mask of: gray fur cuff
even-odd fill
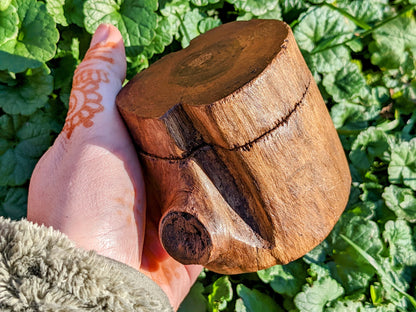
[[[157,284],[143,274],[124,264],[98,255],[94,252],[81,250],[63,234],[50,228],[37,225],[25,220],[17,221],[11,221],[0,217],[0,311],[130,311],[157,312],[173,311],[166,295]]]

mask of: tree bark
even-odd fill
[[[138,147],[138,153],[145,170],[148,191],[156,193],[163,212],[160,223],[160,237],[167,252],[182,264],[201,264],[213,271],[228,274],[255,271],[277,264],[285,264],[304,255],[325,239],[345,208],[349,195],[351,179],[347,162],[342,146],[317,86],[297,46],[291,30],[285,23],[273,20],[253,20],[225,24],[198,37],[184,50],[167,55],[140,73],[125,86],[117,97],[117,105]]]

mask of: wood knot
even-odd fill
[[[162,219],[160,228],[161,230],[160,236],[164,247],[171,256],[183,264],[205,264],[208,262],[212,248],[212,242],[209,234],[205,227],[195,216],[185,212],[171,211]]]

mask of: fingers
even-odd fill
[[[147,275],[159,285],[167,295],[172,306],[176,310],[186,296],[202,270],[202,266],[196,265],[182,265],[171,257],[163,248],[160,241],[158,227],[160,216],[160,207],[156,204],[157,200],[155,199],[156,193],[149,191],[148,196],[146,230],[140,271]]]
[[[125,51],[121,34],[117,28],[109,24],[101,24],[97,29],[91,41],[90,46],[80,68],[86,68],[90,65],[97,66],[97,61],[103,61],[103,65],[107,66],[108,72],[113,72],[116,77],[118,77],[121,83],[124,81],[126,73]]]
[[[94,35],[89,49],[74,75],[68,113],[64,127],[54,144],[41,159],[34,170],[29,187],[28,210],[28,219],[41,224],[52,226],[64,233],[80,247],[96,251],[100,254],[125,263],[138,269],[140,265],[144,234],[145,204],[144,186],[140,166],[134,146],[115,105],[115,98],[121,87],[125,76],[126,64],[122,37],[115,27],[108,25],[101,25]]]
[[[69,141],[78,128],[91,128],[96,124],[102,128],[112,118],[114,114],[118,114],[115,105],[115,98],[120,89],[125,78],[126,66],[124,47],[123,41],[120,33],[114,26],[103,24],[98,27],[93,37],[89,48],[84,59],[78,67],[74,74],[73,83],[69,104],[69,108],[62,134]],[[97,133],[99,128],[91,133]]]

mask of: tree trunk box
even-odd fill
[[[351,179],[347,162],[342,146],[317,86],[297,46],[291,30],[287,24],[274,20],[253,20],[225,24],[194,39],[186,49],[167,55],[137,75],[122,89],[117,98],[117,105],[138,148],[138,154],[145,171],[146,187],[162,208],[159,230],[163,246],[170,255],[183,264],[201,264],[213,271],[228,274],[256,271],[278,264],[285,264],[304,255],[325,239],[344,210],[349,196]]]

